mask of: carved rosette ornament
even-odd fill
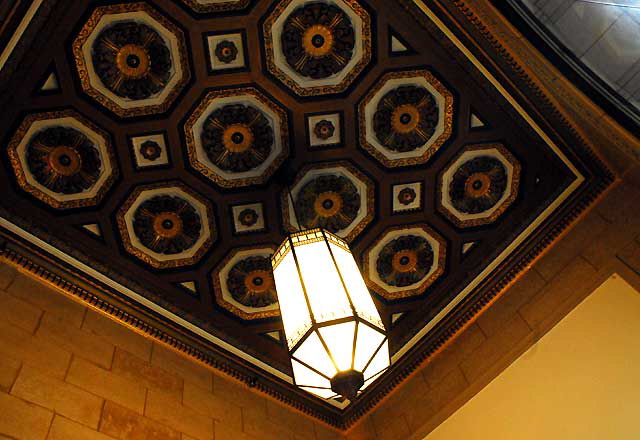
[[[414,86],[401,86],[386,93],[379,102],[373,117],[373,128],[377,138],[388,149],[399,152],[408,152],[413,151],[425,144],[434,134],[439,118],[439,108],[434,98],[426,88]]]
[[[166,111],[189,79],[186,45],[182,31],[174,24],[145,3],[126,3],[96,8],[73,43],[74,58],[83,90],[101,104],[121,117],[132,117]],[[127,14],[135,15],[135,19],[128,18]]]
[[[422,280],[431,269],[434,261],[434,255],[433,250],[430,244],[425,238],[411,235],[405,235],[397,238],[391,241],[384,246],[377,258],[376,265],[376,269],[381,280],[385,283],[391,286],[404,287],[414,284]]]
[[[117,218],[118,225],[125,249],[130,253],[151,266],[161,269],[179,267],[196,263],[210,247],[216,235],[216,229],[213,223],[213,209],[208,201],[181,183],[164,183],[137,187],[118,211]]]
[[[172,66],[172,62],[169,49],[158,33],[148,26],[141,23],[131,22],[120,22],[102,31],[93,43],[93,51],[92,62],[95,70],[102,83],[111,91],[120,97],[132,100],[139,100],[146,99],[157,94],[166,87],[170,77]]]
[[[312,165],[304,168],[299,172],[294,181],[291,191],[293,202],[289,199],[288,192],[283,192],[281,199],[285,227],[291,231],[302,229],[324,228],[349,241],[359,234],[373,219],[374,203],[374,187],[372,182],[361,172],[350,163],[341,161],[331,163]]]
[[[265,182],[287,157],[289,140],[287,114],[282,108],[253,87],[212,91],[206,95],[185,123],[185,133],[188,155],[193,168],[222,187],[241,187]]]
[[[237,47],[234,42],[228,40],[224,40],[217,44],[215,51],[215,55],[218,60],[223,63],[227,64],[233,62],[237,57],[239,52]]]
[[[363,272],[367,286],[388,300],[400,299],[423,294],[430,285],[443,274],[446,261],[446,242],[442,237],[427,225],[410,225],[390,228],[364,252],[364,264]]]
[[[332,93],[339,93],[347,89],[370,61],[372,56],[371,18],[356,0],[319,0],[310,2],[302,0],[281,0],[265,22],[263,27],[265,42],[267,69],[278,79],[300,96],[314,96]]]
[[[453,95],[432,73],[426,70],[388,72],[378,81],[359,104],[358,109],[360,144],[370,154],[388,168],[416,165],[426,163],[451,136],[453,120]]]
[[[404,188],[399,192],[397,196],[398,202],[402,204],[403,205],[409,205],[414,202],[417,196],[416,192],[414,189],[410,188]]]
[[[26,158],[29,170],[37,182],[55,193],[64,194],[76,194],[90,189],[99,178],[102,166],[99,152],[91,141],[82,133],[76,129],[65,127],[51,127],[38,132],[27,145]]]
[[[147,140],[141,144],[140,149],[140,153],[145,159],[150,161],[154,161],[159,158],[162,153],[162,149],[159,144],[155,141],[151,140]]]
[[[336,129],[334,125],[331,121],[323,119],[316,124],[314,128],[314,133],[316,137],[322,140],[327,140],[333,137]]]
[[[240,303],[248,307],[255,308],[267,307],[277,302],[277,297],[270,259],[266,257],[259,257],[248,257],[234,264],[227,277],[227,286],[233,298]]]
[[[114,155],[108,135],[91,122],[73,111],[65,111],[40,113],[27,116],[18,129],[9,144],[8,153],[18,183],[23,189],[53,208],[62,209],[92,206],[98,203],[113,183],[118,174]]]
[[[296,205],[295,209],[300,224],[304,229],[323,228],[333,233],[346,229],[356,218],[361,208],[361,197],[356,187],[350,180],[343,176],[329,175],[321,175],[306,183],[298,193],[295,199]]]
[[[454,174],[448,189],[450,198],[454,207],[461,212],[468,214],[476,214],[484,212],[494,207],[503,196],[507,188],[507,171],[500,161],[492,157],[486,156],[480,156],[467,161],[458,168]]]
[[[252,249],[238,249],[231,252],[219,265],[212,274],[215,298],[218,305],[237,316],[246,320],[261,319],[277,317],[280,313],[271,264],[271,259],[274,249],[270,248]]]
[[[133,225],[134,233],[143,245],[156,253],[172,255],[181,253],[191,248],[197,241],[200,236],[202,227],[200,217],[192,205],[186,200],[177,196],[159,195],[145,201],[136,209],[133,219]]]
[[[201,135],[202,145],[210,161],[222,170],[237,173],[249,171],[263,164],[270,154],[274,143],[274,133],[273,128],[265,115],[255,107],[242,104],[231,104],[214,110],[205,121]]]
[[[513,202],[517,196],[520,177],[520,164],[510,152],[501,144],[493,145],[479,145],[467,146],[447,168],[442,174],[438,209],[442,212],[459,227],[472,227],[494,222]]]
[[[255,225],[259,218],[258,213],[253,209],[248,208],[243,210],[242,210],[238,216],[238,220],[243,226],[247,227],[251,227]]]
[[[340,72],[352,58],[355,45],[355,33],[351,22],[347,14],[336,6],[322,2],[313,2],[297,8],[285,21],[281,37],[282,50],[289,66],[302,76],[314,79],[323,79]]]

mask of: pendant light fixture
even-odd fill
[[[387,335],[381,319],[354,258],[346,242],[337,236],[323,229],[311,229],[290,234],[272,256],[272,268],[293,371],[296,385],[323,398],[330,398],[339,395],[352,401],[360,390],[364,388],[388,368],[390,362]]]

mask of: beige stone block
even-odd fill
[[[183,406],[180,402],[161,392],[149,389],[145,411],[145,416],[189,435],[199,440],[212,440],[214,423],[213,419],[207,416],[197,413],[190,408]]]
[[[384,425],[396,419],[401,419],[403,413],[409,409],[408,407],[414,401],[421,398],[427,392],[429,387],[420,371],[417,371],[414,375],[407,379],[392,391],[379,405],[371,414],[371,419],[377,433],[384,430]],[[397,420],[393,423],[403,424],[404,420]]]
[[[634,241],[618,253],[618,257],[628,266],[634,271],[640,275],[640,244],[638,241]]]
[[[243,429],[245,433],[263,440],[293,440],[294,434],[290,427],[275,423],[268,418],[266,414],[262,414],[255,412],[243,410]]]
[[[102,419],[100,426],[100,431],[110,436],[119,440],[181,440],[181,434],[173,429],[142,416],[126,408],[116,404],[110,401],[106,401],[103,412]]]
[[[95,365],[81,358],[75,357],[69,370],[66,380],[70,383],[97,395],[112,401],[132,410],[142,414],[144,410],[146,390],[142,384],[129,380]]]
[[[5,263],[0,262],[0,290],[4,290],[8,288],[17,276],[17,270],[12,266]]]
[[[315,440],[315,433],[314,424],[312,420],[298,412],[275,401],[267,399],[266,403],[267,409],[267,415],[268,419],[275,423],[286,427],[291,431],[295,433],[297,439],[311,440]]]
[[[175,397],[176,399],[181,400],[183,391],[183,379],[177,375],[167,371],[126,351],[116,348],[112,369],[114,373],[135,382],[142,384],[146,387],[160,390]]]
[[[478,317],[477,322],[483,333],[489,336],[503,329],[505,324],[512,318],[521,306],[533,298],[545,286],[546,282],[533,267],[526,272],[512,285],[503,293],[501,297]]]
[[[196,384],[207,390],[212,390],[212,374],[210,370],[203,365],[199,364],[183,355],[160,344],[154,343],[152,351],[152,364],[176,374],[185,380]]]
[[[629,244],[633,243],[636,235],[640,233],[640,221],[637,221],[638,225],[620,224],[615,224],[608,227],[604,233],[589,243],[582,253],[582,256],[595,268],[600,269],[611,266],[614,262],[617,254],[623,251]]]
[[[15,439],[36,440],[45,439],[53,416],[52,412],[36,405],[24,401],[16,397],[0,392],[0,433]]]
[[[489,368],[507,354],[532,333],[530,328],[520,315],[515,315],[505,326],[503,330],[486,339],[483,343],[460,363],[460,367],[468,381],[472,383],[484,375]]]
[[[18,360],[4,355],[0,355],[0,391],[7,392],[11,387],[14,383],[21,365],[21,362]]]
[[[403,413],[398,416],[386,421],[386,423],[376,423],[374,417],[374,424],[377,440],[387,440],[406,439],[410,434],[410,429]]]
[[[76,355],[105,368],[110,368],[111,366],[115,346],[101,338],[91,334],[79,328],[72,326],[66,321],[46,311],[43,317],[41,324],[36,334],[36,336],[42,339],[48,340],[62,348],[72,352]]]
[[[348,431],[345,436],[345,440],[375,440],[376,436],[370,416],[364,416],[352,427]]]
[[[636,211],[632,207],[637,206],[640,199],[640,189],[633,184],[623,181],[609,191],[595,207],[595,208],[605,219],[614,224],[631,224],[636,217]]]
[[[7,290],[7,292],[43,310],[61,318],[65,321],[68,326],[80,327],[86,308],[79,303],[72,300],[56,289],[26,274],[19,273],[15,280]]]
[[[435,355],[422,369],[422,373],[429,387],[434,387],[448,375],[452,371],[456,370],[461,361],[465,359],[485,341],[485,336],[478,325],[474,323],[465,329],[462,333],[458,335],[440,352]]]
[[[332,428],[319,423],[314,423],[316,436],[316,440],[344,440],[345,438],[342,432]]]
[[[555,321],[567,313],[562,306],[572,298],[585,296],[590,293],[597,279],[596,270],[586,261],[579,256],[567,266],[564,270],[548,283],[542,291],[520,308],[520,313],[531,328],[539,329],[544,324]]]
[[[222,422],[215,422],[214,431],[215,429],[215,440],[261,440],[261,437],[253,437]],[[183,440],[187,440],[185,436],[183,436]]]
[[[214,394],[220,398],[225,399],[243,408],[259,414],[266,414],[266,399],[252,390],[246,385],[220,375],[215,374],[213,380]]]
[[[75,386],[56,378],[39,368],[31,366],[25,366],[21,371],[10,393],[32,403],[40,405],[68,418],[93,428],[97,429],[104,400]]]
[[[610,225],[597,211],[593,210],[585,215],[573,228],[550,248],[535,264],[535,268],[545,280],[550,280],[564,268],[590,244],[600,236]]]
[[[424,425],[444,407],[458,397],[461,392],[467,388],[468,384],[460,369],[456,369],[443,378],[436,386],[430,389],[428,393],[423,396],[423,398],[416,401],[410,407],[410,411],[405,412],[405,417],[409,426],[410,432],[414,432]]]
[[[238,430],[242,430],[242,413],[240,407],[236,405],[228,399],[215,395],[211,392],[203,389],[189,382],[185,382],[183,404],[198,413],[212,418],[228,427]]]
[[[38,324],[42,314],[42,310],[5,292],[0,291],[0,319],[17,326],[31,333],[34,332]]]
[[[93,310],[88,310],[83,325],[83,329],[100,336],[108,342],[133,354],[146,361],[150,361],[152,341],[144,336],[98,312]]]
[[[47,438],[49,440],[113,440],[113,438],[70,420],[60,416],[56,415],[52,424],[50,432]]]
[[[56,377],[63,378],[68,367],[71,357],[71,353],[58,347],[49,341],[38,338],[26,331],[15,326],[0,321],[0,353],[15,359],[23,361],[29,364],[46,368]],[[42,361],[46,358],[46,364]]]

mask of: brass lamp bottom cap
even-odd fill
[[[357,393],[364,384],[364,377],[363,373],[355,370],[348,370],[337,373],[331,380],[331,389],[336,393],[352,401],[357,397]]]

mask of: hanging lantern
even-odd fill
[[[387,336],[381,319],[347,243],[340,238],[323,229],[314,229],[290,234],[271,258],[277,293],[296,385],[323,398],[329,398],[339,395],[351,400],[390,365]]]

